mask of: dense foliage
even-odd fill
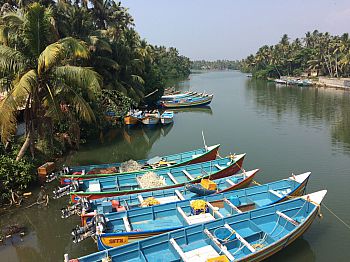
[[[291,42],[286,34],[282,37],[280,42],[272,46],[263,45],[255,55],[250,55],[245,59],[241,61],[240,69],[245,72],[251,72],[257,77],[263,78],[270,77],[280,77],[281,75],[298,76],[304,73],[310,75],[336,77],[348,77],[350,74],[350,43],[349,34],[345,33],[341,36],[333,36],[328,33],[321,33],[316,30],[311,33],[307,32],[304,38],[301,39],[297,38]]]
[[[18,110],[24,111],[26,134],[15,158],[1,152],[1,182],[6,173],[12,178],[2,183],[3,189],[9,189],[6,183],[15,185],[20,181],[19,189],[30,181],[29,168],[22,160],[29,148],[33,160],[35,155],[46,153],[53,156],[67,146],[78,147],[81,134],[93,133],[111,125],[110,116],[121,117],[132,107],[156,101],[163,93],[165,84],[172,79],[187,78],[190,72],[190,62],[188,58],[181,56],[175,48],[152,46],[140,37],[134,28],[133,20],[126,8],[122,7],[120,3],[112,0],[76,1],[64,0],[50,1],[0,1],[0,137],[3,145],[16,145],[12,142],[17,125]],[[61,145],[55,149],[55,144]]]
[[[192,62],[191,69],[196,70],[224,70],[228,69],[231,70],[235,70],[239,69],[239,61],[222,60],[210,61],[201,60],[197,60]]]

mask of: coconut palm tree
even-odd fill
[[[93,101],[100,90],[100,76],[90,68],[78,66],[80,60],[88,58],[89,51],[85,43],[72,37],[64,38],[55,42],[56,38],[52,10],[44,7],[37,3],[30,5],[25,13],[8,13],[2,18],[1,29],[2,33],[0,39],[0,72],[2,76],[7,75],[7,81],[1,83],[1,89],[8,90],[7,94],[0,104],[0,111],[3,112],[0,121],[1,140],[5,144],[14,133],[16,128],[16,113],[19,108],[25,108],[26,138],[18,155],[17,160],[21,158],[30,146],[33,155],[34,140],[45,131],[45,126],[61,116],[65,112],[69,111],[72,115],[79,117],[89,122],[94,121],[95,117],[87,100]],[[52,130],[46,130],[51,133],[52,135]]]

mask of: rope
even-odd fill
[[[350,230],[350,225],[348,224],[338,216],[329,208],[323,203],[323,206],[333,215],[342,223]]]
[[[257,185],[260,186],[261,186],[261,184],[254,180],[252,180],[252,183]]]

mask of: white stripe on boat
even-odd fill
[[[143,195],[139,195],[136,197],[138,197],[140,204],[142,204],[144,200],[142,196]]]
[[[187,170],[182,170],[183,173],[191,180],[195,179],[191,176]]]
[[[174,248],[181,258],[183,260],[186,262],[188,261],[185,254],[182,250],[180,246],[179,246],[175,240],[176,239],[171,238],[170,241],[171,244]]]
[[[231,186],[235,186],[236,185],[232,180],[228,179],[226,179],[226,182],[230,184]]]
[[[228,200],[229,199],[224,198],[223,200],[233,209],[239,213],[242,213],[242,211],[236,207],[236,206],[232,204],[233,203]]]
[[[175,184],[178,184],[178,182],[173,175],[169,172],[167,174],[170,178]]]
[[[123,218],[124,225],[127,232],[131,232],[131,227],[127,217],[125,215]]]
[[[224,169],[224,167],[219,166],[221,165],[215,164],[214,166],[218,168],[220,170]]]
[[[176,189],[175,192],[176,196],[177,195],[180,200],[185,200],[184,196],[180,193],[180,191]]]
[[[283,213],[279,211],[276,211],[276,214],[285,219],[294,225],[297,226],[299,225],[299,223],[293,219]]]
[[[218,209],[220,208],[218,208],[213,206],[211,203],[207,202],[206,203],[211,210],[215,213],[221,218],[224,218],[224,216],[220,213]]]
[[[226,223],[225,223],[224,227],[231,231],[231,233],[233,232],[236,234],[236,238],[248,248],[251,252],[255,252],[256,251],[254,247],[253,247],[236,231],[230,226]]]
[[[190,221],[189,221],[187,216],[184,211],[183,211],[181,207],[178,206],[177,209],[178,211],[189,225],[190,223]]]
[[[204,229],[204,233],[216,244],[221,251],[221,252],[225,254],[230,261],[233,261],[235,259],[230,252],[229,253],[226,246],[221,244],[216,237],[213,236],[208,229]]]
[[[280,198],[283,198],[283,195],[274,190],[270,189],[272,190],[269,190],[269,192],[275,195]]]

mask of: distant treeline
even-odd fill
[[[191,69],[196,70],[223,70],[228,69],[235,70],[239,69],[240,62],[238,61],[221,60],[211,61],[199,60],[197,61],[192,61],[192,64]]]
[[[312,32],[307,32],[303,38],[297,38],[291,42],[287,34],[283,35],[279,43],[270,46],[265,45],[260,48],[255,55],[251,54],[240,62],[240,70],[244,72],[251,72],[254,76],[259,78],[278,77],[282,75],[299,76],[303,74],[311,76],[348,77],[350,74],[350,43],[349,34],[345,32],[342,36],[331,35],[328,32],[322,33],[316,30]]]

